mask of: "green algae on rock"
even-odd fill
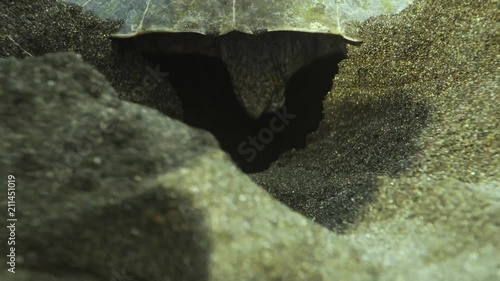
[[[102,18],[123,21],[121,29],[112,36],[125,38],[147,33],[195,33],[207,35],[221,35],[232,33],[214,40],[205,38],[203,44],[189,36],[180,46],[199,46],[195,51],[192,47],[186,47],[195,53],[219,57],[226,63],[237,98],[250,117],[257,119],[265,112],[271,112],[283,106],[285,98],[285,90],[290,77],[300,68],[316,58],[339,52],[338,43],[339,38],[334,36],[315,36],[298,35],[297,32],[340,35],[350,40],[359,41],[356,30],[351,25],[355,22],[362,22],[375,15],[397,13],[413,2],[412,0],[346,1],[323,0],[308,1],[298,0],[282,2],[274,1],[222,1],[218,0],[202,1],[138,0],[116,0],[112,1],[94,0],[60,0],[60,1],[79,5],[85,10],[90,11]],[[159,48],[162,52],[170,52],[179,50],[178,43],[167,42]],[[295,31],[292,33],[281,33],[269,35],[266,31]],[[244,34],[261,34],[266,33],[260,36],[250,36]]]

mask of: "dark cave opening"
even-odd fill
[[[249,117],[238,102],[232,88],[229,74],[223,61],[217,58],[198,55],[189,55],[144,53],[144,57],[154,65],[159,64],[161,71],[169,72],[169,81],[177,92],[183,104],[184,117],[183,121],[189,125],[209,131],[216,137],[222,149],[228,153],[241,170],[247,173],[253,173],[265,170],[283,153],[290,150],[304,148],[306,144],[306,136],[318,128],[319,124],[323,117],[322,104],[325,95],[331,90],[333,77],[338,71],[338,63],[345,57],[339,46],[338,54],[318,59],[305,66],[292,76],[287,87],[285,105],[279,111],[265,114],[256,120]]]

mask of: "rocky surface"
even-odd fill
[[[1,62],[0,80],[2,85],[0,110],[3,122],[0,131],[2,137],[0,171],[16,176],[18,184],[17,202],[25,208],[18,208],[17,216],[25,218],[17,224],[18,267],[49,268],[58,273],[61,268],[90,271],[104,278],[114,270],[118,271],[124,266],[123,262],[147,256],[155,248],[171,248],[156,255],[158,267],[169,259],[195,261],[192,269],[184,268],[176,262],[169,262],[181,276],[206,275],[206,249],[194,245],[203,244],[205,233],[197,229],[203,226],[195,214],[191,216],[192,227],[182,222],[176,209],[178,204],[189,204],[181,193],[167,203],[156,198],[151,189],[138,187],[160,174],[179,167],[184,162],[197,157],[209,148],[217,149],[217,142],[209,133],[191,128],[169,119],[154,110],[121,101],[104,77],[73,54],[56,54],[22,61],[8,59]],[[181,233],[165,229],[161,225],[164,220],[181,229]],[[143,272],[150,259],[143,259],[143,263],[134,262]],[[117,250],[123,258],[122,262],[115,261],[114,254]],[[170,212],[169,218],[162,218],[163,211]],[[7,200],[3,197],[2,208],[6,209]],[[154,202],[159,200],[160,211],[156,209]],[[144,238],[148,244],[137,247]],[[203,280],[191,276],[189,280]],[[175,249],[164,245],[176,245]],[[186,209],[188,216],[193,211]]]
[[[146,105],[157,109],[167,115],[177,119],[182,119],[182,104],[166,78],[160,81],[151,79],[151,69],[157,69],[157,66],[147,63],[138,53],[130,52],[122,52],[118,50],[116,44],[109,40],[109,35],[118,30],[119,22],[103,21],[89,13],[83,13],[80,7],[64,5],[55,0],[46,0],[36,1],[21,0],[17,1],[0,1],[0,57],[12,56],[22,58],[40,55],[51,52],[73,51],[82,55],[83,60],[89,63],[106,76],[122,99]]]
[[[489,28],[495,25],[493,18],[498,18],[498,1],[469,4],[458,1],[435,2],[420,1],[397,16],[375,18],[362,26],[363,37],[368,38],[360,47],[348,46],[349,59],[339,63],[340,73],[335,77],[334,86],[324,102],[325,117],[319,128],[310,138],[306,149],[285,155],[266,171],[251,177],[276,197],[298,211],[328,227],[341,232],[350,227],[345,236],[366,250],[366,259],[377,259],[384,269],[381,280],[423,280],[427,279],[450,280],[498,280],[498,253],[499,240],[494,233],[498,230],[499,216],[500,136],[499,105],[498,51],[495,47],[499,31]]]
[[[397,16],[375,18],[360,27],[366,40],[362,46],[349,46],[349,59],[342,62],[332,90],[324,102],[325,117],[320,127],[309,139],[307,149],[286,153],[265,172],[249,177],[237,169],[210,134],[164,116],[157,111],[122,100],[127,87],[119,86],[123,73],[103,57],[102,64],[96,63],[84,42],[77,50],[83,58],[67,53],[18,60],[14,58],[0,60],[0,137],[0,174],[16,174],[18,187],[16,197],[18,204],[16,276],[7,272],[7,263],[0,263],[1,280],[419,280],[498,280],[500,276],[499,230],[500,226],[500,159],[498,103],[498,30],[494,29],[498,15],[498,1],[470,3],[454,0],[440,2],[421,0]],[[25,15],[37,5],[53,5],[53,1],[40,1],[36,3],[2,6],[0,33],[2,55],[35,56],[48,52],[73,50],[68,45],[62,46],[49,42],[77,42],[70,38],[58,41],[51,34],[71,34],[71,23],[60,27],[33,23],[48,18],[40,14],[25,20],[13,20],[8,14]],[[43,37],[35,30],[60,30]],[[62,12],[73,11],[67,18],[80,15],[77,10],[63,8]],[[27,35],[37,35],[33,41],[21,41]],[[7,201],[1,196],[0,208],[5,209]],[[93,21],[86,15],[76,23]],[[97,48],[93,55],[99,57],[103,54]],[[25,36],[19,35],[22,27],[27,29]],[[8,235],[3,227],[1,237]]]
[[[148,108],[118,100],[114,91],[103,77],[73,54],[56,54],[20,61],[10,58],[0,63],[0,82],[5,86],[0,94],[2,119],[10,121],[0,127],[0,133],[5,136],[1,148],[3,159],[0,169],[18,177],[18,202],[24,202],[15,215],[19,218],[17,240],[17,268],[43,269],[55,275],[70,272],[89,272],[102,281],[119,274],[142,280],[249,280],[275,279],[301,280],[300,275],[318,280],[350,275],[352,245],[336,246],[334,234],[289,209],[270,196],[235,167],[210,134],[184,125]],[[362,280],[370,277],[366,270],[355,274]],[[0,205],[5,210],[7,203],[5,199]],[[35,118],[36,126],[29,125]]]
[[[498,80],[496,65],[498,53],[493,47],[497,32],[487,27],[492,25],[487,15],[494,10],[492,3],[469,5],[449,0],[446,5],[420,1],[397,16],[375,18],[362,26],[363,38],[369,38],[360,47],[348,46],[349,59],[340,63],[340,73],[335,77],[333,89],[324,101],[324,118],[319,128],[310,138],[306,149],[285,155],[268,170],[252,177],[274,195],[297,210],[331,228],[341,229],[355,218],[361,204],[370,198],[377,187],[374,179],[379,176],[425,176],[437,179],[448,176],[467,182],[479,182],[498,178],[500,171],[499,149]],[[358,203],[352,205],[349,199]]]

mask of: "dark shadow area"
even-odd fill
[[[286,93],[286,102],[283,108],[276,113],[267,113],[257,120],[250,119],[238,102],[232,89],[229,74],[224,63],[219,58],[195,55],[172,55],[145,53],[145,58],[153,64],[159,64],[162,71],[169,73],[169,81],[177,92],[183,104],[184,122],[189,125],[210,131],[217,139],[222,149],[229,153],[234,161],[244,172],[249,173],[263,171],[285,151],[304,148],[306,136],[317,128],[322,118],[322,101],[324,97],[331,88],[333,76],[338,72],[337,63],[343,59],[343,54],[317,59],[297,72],[289,82]],[[279,117],[286,113],[295,117],[285,120]],[[269,128],[280,127],[279,132]]]
[[[92,274],[105,280],[135,280],[142,281],[159,280],[168,277],[174,280],[185,280],[196,281],[209,280],[209,254],[211,250],[204,215],[194,208],[191,199],[177,193],[175,197],[169,197],[177,191],[167,191],[162,186],[137,196],[103,208],[96,214],[89,212],[78,215],[79,222],[75,224],[74,219],[77,215],[65,216],[49,221],[55,230],[61,223],[68,227],[67,232],[59,231],[39,232],[37,236],[26,239],[22,237],[23,244],[21,249],[30,255],[26,261],[29,268],[53,274],[57,277],[74,274]],[[49,247],[53,241],[57,241],[59,247]],[[115,256],[120,256],[120,259],[111,259]]]
[[[306,150],[284,154],[271,169],[251,175],[253,180],[264,187],[270,194],[296,211],[329,228],[341,233],[347,229],[359,216],[364,207],[371,199],[377,190],[376,177],[385,175],[396,177],[409,166],[411,157],[418,151],[415,142],[428,121],[430,109],[427,103],[412,93],[404,93],[397,89],[371,96],[368,90],[357,90],[355,95],[345,95],[341,98],[335,98],[329,107],[328,122],[323,122],[321,126],[309,140]]]
[[[323,100],[332,87],[332,81],[346,52],[344,41],[338,46],[340,55],[321,58],[300,69],[288,82],[284,107],[277,112],[264,115],[258,120],[250,119],[238,102],[232,89],[229,74],[222,60],[208,56],[191,54],[202,45],[207,53],[213,53],[214,38],[200,35],[172,34],[170,38],[158,35],[136,41],[136,45],[146,44],[143,54],[152,65],[159,64],[162,71],[169,72],[169,80],[183,102],[184,122],[190,125],[208,130],[217,138],[222,149],[229,153],[236,164],[275,197],[300,213],[329,228],[341,232],[354,222],[360,212],[376,191],[376,177],[382,175],[396,176],[406,168],[415,150],[414,143],[426,123],[429,110],[428,105],[414,93],[395,88],[384,89],[365,87],[362,81],[344,89],[351,93],[338,95],[332,92],[325,122],[319,123],[323,118]],[[185,41],[198,42],[196,46],[190,45],[186,50],[191,55],[168,54],[157,49],[162,46],[168,46],[175,51]],[[176,46],[167,45],[167,40]]]

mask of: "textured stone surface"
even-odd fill
[[[91,11],[100,17],[105,19],[122,20],[123,24],[115,36],[126,37],[149,32],[192,32],[204,34],[223,34],[233,31],[256,34],[265,31],[295,31],[337,34],[353,39],[357,37],[356,31],[348,27],[354,22],[361,22],[373,16],[397,13],[409,5],[414,0],[375,0],[369,1],[347,0],[338,1],[322,0],[307,1],[299,0],[290,0],[286,2],[274,1],[229,0],[225,1],[214,0],[186,2],[182,1],[158,0],[116,0],[112,1],[98,0],[58,0],[62,2],[80,5],[87,11]]]
[[[326,280],[351,276],[357,280],[370,280],[370,265],[353,275],[350,268],[362,266],[350,258],[355,252],[353,245],[338,245],[334,234],[284,206],[255,184],[232,164],[227,155],[218,149],[214,138],[206,132],[188,127],[147,108],[119,101],[104,77],[71,54],[58,54],[20,61],[9,59],[0,62],[0,82],[5,86],[0,92],[0,97],[4,102],[0,108],[2,120],[9,120],[0,127],[3,139],[0,151],[4,157],[0,163],[0,171],[17,176],[18,201],[24,206],[17,211],[18,222],[17,251],[18,267],[43,270],[52,274],[86,272],[101,280],[108,280],[118,273],[142,280],[271,280],[284,278],[288,280]],[[0,207],[5,209],[7,201],[2,199]]]
[[[12,56],[20,58],[42,55],[46,53],[72,51],[82,55],[83,60],[91,64],[103,74],[111,83],[122,99],[146,105],[157,109],[167,115],[178,119],[182,119],[182,104],[167,79],[161,81],[151,80],[150,68],[155,70],[157,66],[146,63],[138,53],[119,52],[109,39],[110,34],[116,31],[119,26],[118,22],[104,21],[97,18],[89,13],[83,13],[80,8],[63,5],[54,0],[28,1],[21,0],[12,2],[0,1],[0,57]]]
[[[438,180],[431,179],[427,176],[396,179],[387,177],[379,178],[378,183],[379,190],[376,200],[365,209],[366,213],[357,226],[353,228],[343,237],[364,251],[361,259],[377,265],[380,280],[479,280],[492,281],[500,278],[499,265],[499,255],[500,240],[498,236],[500,221],[500,195],[498,178],[481,184],[465,183],[452,178],[445,178]]]
[[[306,149],[286,154],[268,170],[251,177],[273,195],[304,215],[289,210],[236,169],[209,134],[165,117],[154,110],[121,101],[104,77],[72,55],[55,55],[21,61],[10,59],[0,61],[0,155],[0,174],[13,173],[18,177],[18,275],[13,280],[78,280],[89,273],[89,280],[167,280],[498,280],[500,264],[500,195],[497,48],[498,29],[490,28],[496,24],[498,1],[466,2],[455,0],[438,2],[422,0],[398,16],[372,19],[360,28],[368,39],[362,46],[349,46],[349,59],[342,62],[332,91],[324,101],[325,118],[317,132],[311,136]],[[0,279],[5,276],[6,263],[2,262]],[[2,45],[3,49],[20,50],[13,45]],[[5,209],[6,200],[1,196],[0,208]],[[306,217],[332,229],[323,228]],[[0,235],[6,237],[5,228],[1,228]]]
[[[17,224],[17,256],[19,268],[37,268],[56,273],[66,271],[83,271],[97,275],[101,280],[110,280],[113,270],[120,272],[126,262],[135,266],[128,270],[144,272],[170,264],[162,273],[174,277],[174,272],[186,280],[202,280],[206,274],[207,247],[197,246],[205,243],[200,214],[192,214],[190,221],[185,223],[181,218],[177,206],[184,204],[189,205],[189,199],[179,194],[165,201],[146,186],[151,177],[182,165],[184,161],[197,157],[210,147],[217,148],[216,140],[207,132],[190,128],[151,109],[119,101],[116,94],[104,77],[73,55],[58,54],[21,61],[10,59],[0,62],[0,98],[2,102],[0,109],[2,123],[0,130],[2,136],[0,169],[3,177],[12,173],[17,179],[17,217],[21,218]],[[6,210],[7,200],[2,196],[1,207]],[[183,267],[187,259],[194,264],[190,267]],[[153,249],[164,249],[153,254]],[[8,234],[2,229],[2,237]]]
[[[270,192],[296,210],[337,231],[344,231],[346,222],[354,222],[343,237],[366,250],[364,260],[379,263],[380,280],[498,280],[499,241],[497,237],[499,222],[500,135],[498,92],[498,49],[494,48],[498,35],[492,15],[498,10],[498,1],[476,3],[420,1],[397,16],[375,18],[362,26],[363,37],[371,38],[361,45],[348,47],[349,59],[340,63],[340,73],[335,77],[333,90],[324,101],[325,117],[318,130],[310,137],[307,149],[286,154],[268,170],[252,177]]]
[[[438,179],[444,175],[468,182],[475,182],[497,178],[500,174],[498,100],[498,74],[495,70],[499,52],[494,49],[495,31],[488,27],[495,24],[488,17],[496,2],[469,5],[450,0],[445,6],[432,2],[421,1],[399,15],[372,19],[362,27],[365,36],[371,38],[360,46],[348,46],[348,59],[340,63],[340,73],[335,77],[333,89],[324,101],[324,118],[318,130],[310,136],[306,150],[287,154],[270,169],[252,177],[276,196],[309,217],[314,217],[327,227],[336,227],[344,221],[352,221],[359,206],[348,201],[363,202],[376,190],[375,179],[378,175],[391,175],[426,176]],[[433,21],[434,17],[440,17],[440,22]]]

